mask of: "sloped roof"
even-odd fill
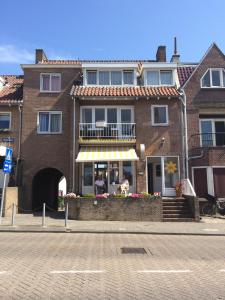
[[[195,70],[196,66],[192,66],[194,65],[190,66],[179,66],[177,69],[179,81],[181,86],[186,82],[193,72]]]
[[[163,97],[177,97],[180,95],[178,91],[175,87],[149,87],[145,86],[125,87],[109,87],[89,86],[73,86],[71,92],[72,95],[76,97],[102,97],[106,96],[111,97],[158,97],[156,96]]]
[[[16,104],[21,102],[23,98],[23,76],[21,75],[0,75],[4,80],[5,81],[5,85],[0,89],[0,104]]]

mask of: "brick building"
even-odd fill
[[[23,86],[23,76],[9,75],[0,75],[0,146],[8,146],[13,148],[13,163],[14,167],[13,169],[13,173],[11,177],[12,181],[19,183],[18,181],[19,175],[19,169],[21,153],[21,137],[22,115]],[[0,190],[3,186],[3,179],[4,175],[2,170],[3,166],[4,156],[0,156]]]
[[[225,56],[216,44],[212,44],[198,65],[196,66],[191,65],[181,66],[178,71],[182,80],[183,89],[186,95],[187,107],[188,133],[189,161],[189,174],[196,192],[197,196],[202,197],[207,193],[220,197],[225,197],[225,107]]]
[[[67,179],[67,190],[80,194],[95,193],[95,179],[100,175],[105,183],[105,191],[111,193],[116,192],[119,184],[124,176],[129,182],[131,192],[160,192],[165,196],[175,196],[174,186],[177,180],[184,177],[184,166],[182,130],[182,103],[180,99],[177,62],[166,62],[166,50],[164,46],[159,46],[155,60],[148,60],[138,61],[134,60],[106,61],[48,60],[43,50],[36,50],[36,64],[22,65],[24,72],[24,90],[22,144],[22,168],[23,206],[37,208],[44,200],[50,207],[56,207],[56,197],[58,182],[63,175]]]
[[[157,51],[155,60],[49,60],[43,50],[36,50],[35,64],[23,64],[24,77],[8,76],[8,88],[11,79],[11,92],[6,91],[5,77],[0,77],[0,102],[1,106],[0,119],[1,126],[1,113],[11,112],[12,125],[10,135],[8,131],[5,137],[14,137],[14,152],[17,162],[17,181],[21,188],[20,207],[38,209],[45,201],[52,209],[57,207],[58,184],[62,177],[66,177],[67,189],[81,195],[96,193],[95,181],[100,175],[105,184],[105,191],[109,193],[117,192],[118,187],[124,177],[129,180],[129,192],[160,192],[164,196],[174,196],[176,182],[189,176],[193,183],[198,196],[203,196],[205,192],[225,197],[224,184],[224,145],[225,119],[224,102],[225,94],[224,55],[214,43],[199,64],[187,64],[179,62],[179,56],[175,50],[170,62],[166,61],[166,47],[160,46]],[[4,102],[5,94],[13,96],[9,102]],[[22,119],[22,132],[19,128]],[[23,109],[21,120],[21,107],[23,103]],[[185,121],[187,113],[187,127]]]

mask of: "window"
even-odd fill
[[[40,90],[43,92],[60,92],[61,90],[61,74],[48,73],[50,74],[44,73],[46,74],[41,74],[41,83]]]
[[[201,141],[201,145],[204,147],[215,146],[225,146],[225,119],[201,119],[200,122]]]
[[[157,86],[158,85],[171,85],[173,84],[173,80],[172,71],[170,70],[154,70],[150,71],[147,71],[146,74],[146,84],[149,85]]]
[[[87,84],[94,85],[98,84],[97,83],[97,71],[87,71]]]
[[[38,117],[38,133],[61,133],[62,128],[62,113],[60,112],[39,112]]]
[[[93,164],[91,163],[84,163],[84,180],[83,178],[84,182],[83,185],[86,186],[92,186],[93,184]]]
[[[103,108],[96,108],[95,111],[95,122],[104,121],[105,121],[105,109]]]
[[[134,83],[134,71],[132,70],[111,70],[113,71],[105,70],[98,70],[100,71],[94,70],[88,70],[86,74],[86,81],[87,85],[98,85],[96,84],[103,85],[133,85]]]
[[[90,108],[83,108],[82,111],[82,122],[85,123],[92,123],[92,109]]]
[[[152,125],[157,126],[155,125],[164,126],[168,125],[168,106],[166,105],[160,105],[158,106],[154,105],[152,106],[151,115],[152,121]]]
[[[123,175],[125,178],[126,179],[129,181],[129,185],[132,186],[133,184],[133,172],[132,163],[129,161],[124,161],[123,164]]]
[[[6,112],[2,113],[4,112],[0,112],[0,130],[10,130],[11,126],[11,114],[9,111],[8,113]]]
[[[111,85],[122,85],[122,72],[120,71],[111,71]]]
[[[216,69],[208,69],[206,73],[203,76],[201,80],[201,87],[204,88],[218,88],[225,87],[225,70],[220,68]]]
[[[124,85],[133,85],[134,83],[134,72],[132,71],[123,71],[123,81]]]
[[[110,162],[110,184],[115,183],[115,184],[119,184],[119,162]]]
[[[109,71],[99,71],[99,85],[109,85],[110,83],[110,75]]]

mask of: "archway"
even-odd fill
[[[32,206],[33,210],[37,209],[40,207],[42,207],[43,203],[46,203],[47,207],[56,210],[58,209],[58,196],[59,184],[60,180],[64,175],[58,170],[54,168],[46,168],[41,170],[35,175],[33,179],[32,190]]]

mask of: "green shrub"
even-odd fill
[[[84,194],[83,193],[82,198],[95,198],[95,194],[89,193],[90,194],[86,193],[88,194]]]

